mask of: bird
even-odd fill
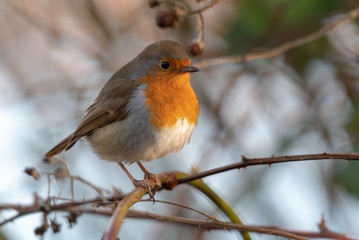
[[[172,152],[179,152],[190,140],[192,133],[198,122],[199,108],[198,101],[190,83],[190,73],[198,72],[199,68],[191,65],[191,61],[184,47],[176,41],[164,40],[149,44],[138,56],[115,72],[103,87],[94,101],[85,112],[84,116],[74,131],[45,154],[44,159],[48,161],[55,156],[69,149],[80,139],[85,139],[100,159],[118,163],[131,180],[135,186],[141,185],[147,189],[150,195],[160,184],[156,176],[148,171],[141,163],[151,161],[163,157]],[[137,163],[145,175],[144,180],[136,180],[127,170],[123,163],[128,164]],[[148,179],[154,179],[156,187],[149,183]]]

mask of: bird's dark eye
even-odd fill
[[[160,64],[163,69],[167,69],[171,66],[170,65],[168,62],[164,61],[163,60]]]

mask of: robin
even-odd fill
[[[170,41],[160,41],[147,46],[136,58],[118,70],[106,83],[93,103],[87,110],[76,130],[50,150],[43,159],[47,160],[56,155],[71,148],[80,138],[85,138],[97,155],[104,160],[117,162],[129,177],[135,186],[139,184],[147,188],[150,194],[154,186],[148,183],[150,178],[154,179],[158,187],[158,179],[144,168],[140,161],[147,162],[164,156],[172,152],[178,152],[190,139],[197,122],[199,111],[197,98],[190,84],[190,73],[200,71],[197,67],[193,66],[184,48],[178,42]],[[145,175],[144,180],[140,181],[134,179],[122,163],[137,163]]]

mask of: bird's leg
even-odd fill
[[[136,186],[135,182],[139,181],[135,179],[129,172],[126,168],[121,162],[117,162],[122,169],[130,179],[132,183]]]
[[[128,176],[135,187],[140,186],[144,187],[147,191],[151,199],[153,199],[155,193],[158,188],[158,186],[156,181],[153,177],[152,179],[154,179],[156,184],[154,186],[150,181],[149,182],[147,177],[146,179],[146,176],[144,180],[138,180],[133,177],[126,168],[121,162],[118,162],[119,165],[126,174]],[[148,173],[148,174],[152,175],[159,181],[157,177],[146,170]]]

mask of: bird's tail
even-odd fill
[[[64,139],[60,142],[54,147],[46,153],[43,159],[45,161],[49,161],[51,157],[52,157],[61,153],[62,152],[67,150],[71,148],[76,142],[77,141],[73,141],[73,134],[70,134],[69,136]]]

